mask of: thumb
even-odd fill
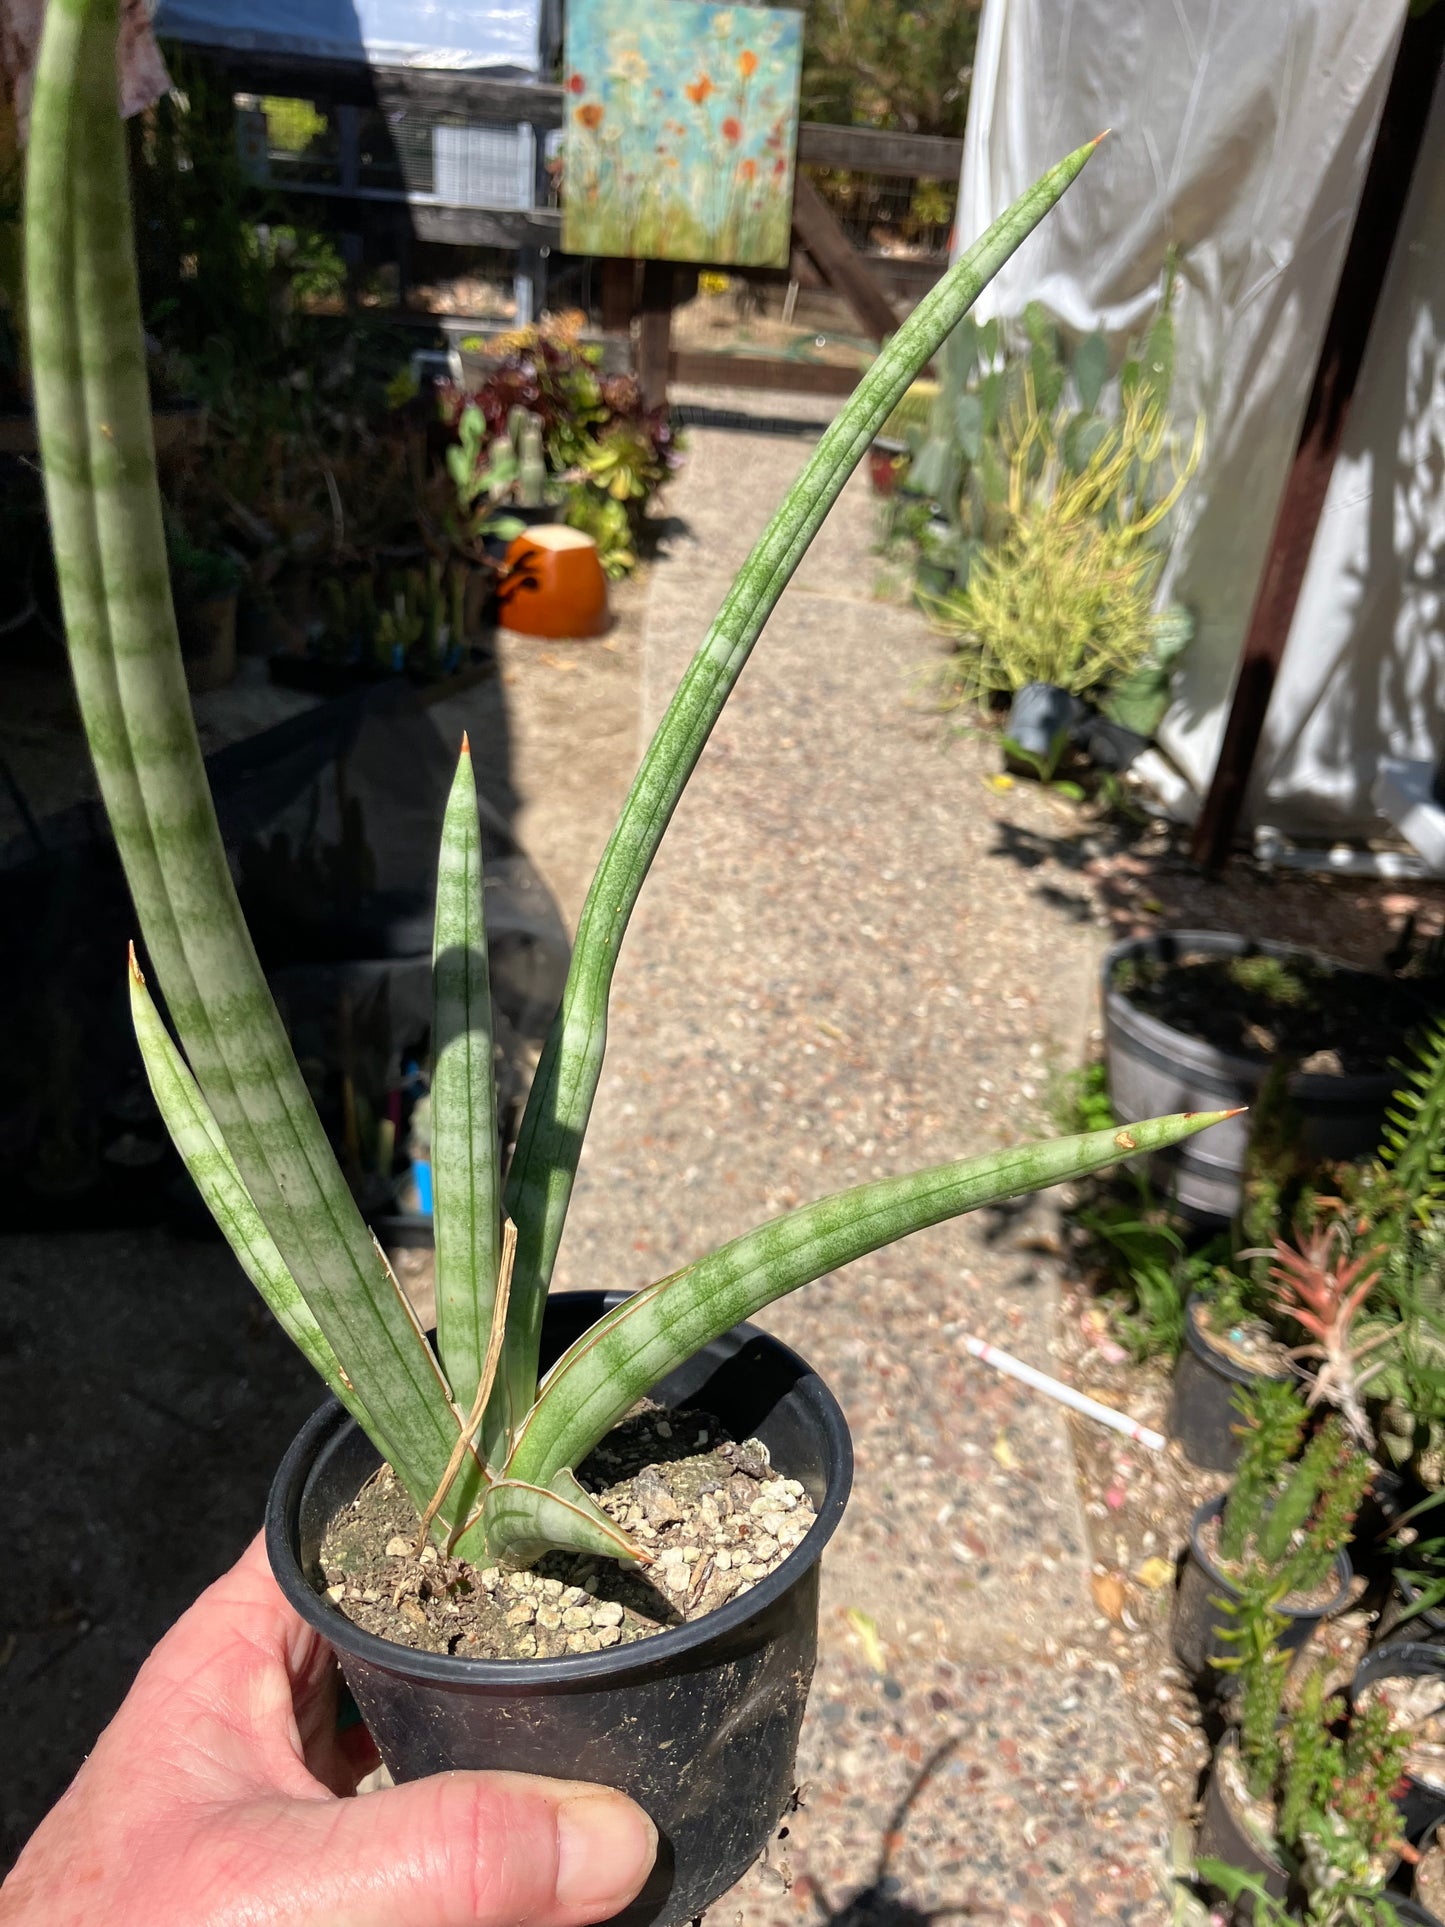
[[[657,1853],[657,1830],[639,1806],[611,1788],[508,1773],[451,1772],[351,1800],[290,1804],[287,1824],[292,1833],[277,1855],[289,1905],[266,1917],[287,1925],[344,1919],[349,1927],[576,1927],[605,1920],[627,1905],[643,1886]]]

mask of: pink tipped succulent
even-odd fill
[[[1345,1227],[1336,1219],[1301,1237],[1299,1250],[1276,1238],[1270,1275],[1275,1305],[1309,1333],[1309,1342],[1293,1349],[1291,1356],[1318,1361],[1307,1399],[1310,1405],[1323,1401],[1337,1408],[1359,1442],[1368,1448],[1373,1438],[1360,1397],[1366,1385],[1383,1367],[1383,1360],[1362,1368],[1362,1360],[1391,1336],[1389,1327],[1361,1340],[1354,1328],[1368,1296],[1379,1279],[1385,1246],[1374,1246],[1352,1259],[1347,1256]]]

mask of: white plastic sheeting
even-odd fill
[[[1198,628],[1160,738],[1199,794],[1209,783],[1227,713],[1234,672],[1314,371],[1403,19],[1401,0],[985,0],[967,134],[958,235],[971,239],[1053,161],[1106,126],[1114,129],[1076,186],[987,291],[985,313],[1016,314],[1036,298],[1070,329],[1103,328],[1118,347],[1151,313],[1168,244],[1182,248],[1175,395],[1182,420],[1203,408],[1210,434],[1204,463],[1186,498],[1163,591],[1192,608]],[[1431,757],[1445,742],[1445,643],[1440,634],[1445,575],[1445,254],[1445,102],[1438,98],[1256,764],[1255,815],[1292,831],[1350,833],[1378,826],[1369,791],[1382,752]]]
[[[374,64],[457,70],[502,68],[522,76],[538,73],[541,55],[543,0],[161,0],[156,13],[157,34],[199,44],[336,59],[369,58]]]

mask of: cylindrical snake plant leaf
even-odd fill
[[[642,1290],[608,1313],[570,1348],[544,1378],[535,1406],[524,1421],[504,1477],[548,1489],[558,1473],[576,1464],[651,1386],[718,1336],[771,1302],[855,1259],[918,1230],[977,1208],[1084,1175],[1134,1155],[1162,1150],[1223,1119],[1229,1112],[1177,1115],[995,1152],[859,1187],[801,1208],[721,1247],[705,1258]],[[508,1552],[488,1532],[494,1556]],[[516,1530],[515,1505],[507,1523]]]
[[[374,1422],[374,1436],[420,1504],[435,1490],[459,1428],[439,1368],[360,1217],[322,1130],[250,942],[228,869],[191,714],[173,615],[154,456],[116,65],[117,0],[50,0],[36,77],[26,187],[26,262],[35,403],[48,506],[73,674],[102,793],[150,954],[184,1052],[260,1218]]]
[[[581,916],[563,999],[533,1082],[507,1184],[506,1209],[519,1231],[505,1369],[516,1409],[523,1410],[535,1380],[542,1312],[605,1050],[609,992],[621,940],[656,851],[685,785],[771,611],[844,484],[902,395],[994,276],[1082,170],[1096,142],[1059,163],[1007,211],[922,300],[885,346],[825,434],[740,571],[653,738],[600,863]]]
[[[478,1389],[487,1352],[496,1293],[500,1250],[500,1207],[491,1002],[484,917],[482,852],[474,772],[468,743],[464,740],[445,815],[439,855],[434,937],[431,1120],[438,1348],[458,1407],[468,1410]]]

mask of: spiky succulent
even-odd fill
[[[621,939],[668,820],[765,621],[822,520],[885,418],[987,282],[1081,170],[1091,149],[1072,154],[1008,211],[923,302],[878,358],[816,450],[737,578],[649,747],[585,904],[561,1007],[538,1068],[506,1180],[497,1141],[480,841],[470,756],[463,752],[443,825],[436,905],[432,1112],[438,1329],[431,1346],[346,1187],[303,1082],[241,916],[210,799],[175,638],[152,446],[115,65],[116,0],[51,0],[36,88],[28,185],[27,256],[37,414],[67,633],[82,715],[149,955],[180,1045],[171,1040],[136,969],[131,988],[138,1036],[159,1105],[182,1155],[238,1256],[281,1322],[398,1473],[431,1531],[465,1555],[528,1559],[551,1547],[644,1558],[579,1485],[571,1468],[643,1392],[716,1335],[785,1293],[918,1227],[1178,1141],[1214,1121],[1210,1115],[1176,1117],[1003,1151],[864,1186],[790,1213],[637,1292],[600,1321],[537,1382],[543,1308],[604,1055],[609,989]]]

